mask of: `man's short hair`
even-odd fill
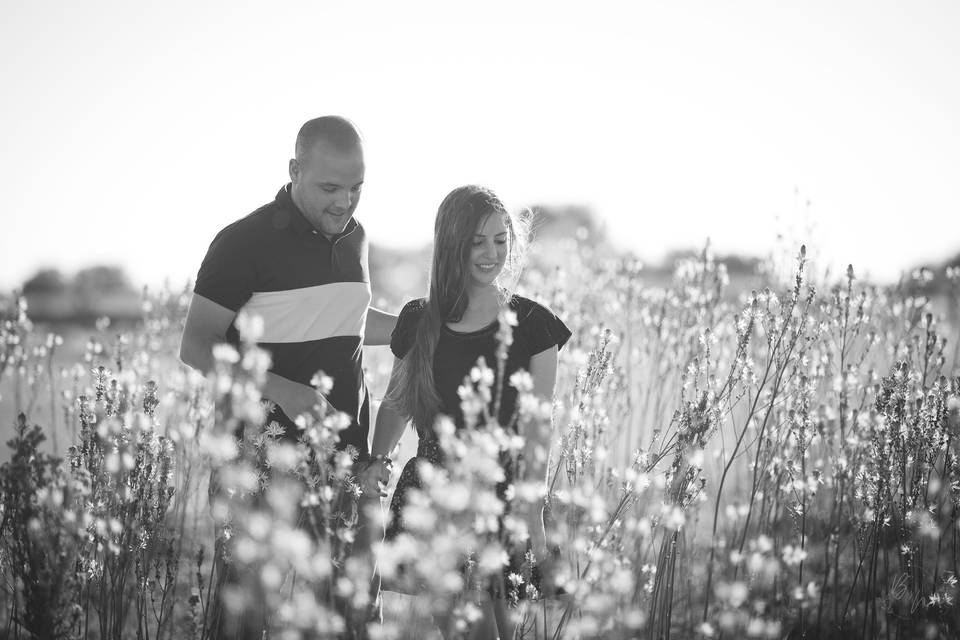
[[[313,146],[320,142],[328,143],[337,151],[345,152],[353,149],[360,145],[362,139],[356,126],[348,119],[338,116],[322,116],[308,121],[302,125],[297,136],[295,148],[295,157],[299,162]]]

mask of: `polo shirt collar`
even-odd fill
[[[276,200],[279,205],[290,213],[290,226],[297,234],[309,234],[313,235],[316,230],[310,222],[299,209],[293,201],[290,192],[293,183],[287,183],[277,193]],[[343,231],[332,239],[333,242],[351,233],[356,229],[358,224],[355,218],[351,218]],[[326,238],[322,234],[318,233],[316,235]]]

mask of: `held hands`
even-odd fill
[[[387,496],[386,487],[389,481],[392,468],[392,462],[388,456],[378,455],[372,457],[365,467],[362,467],[357,476],[357,480],[363,495],[368,497],[377,496],[382,498]]]

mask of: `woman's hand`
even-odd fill
[[[389,481],[392,469],[392,462],[389,457],[383,456],[374,456],[357,475],[357,480],[361,490],[362,495],[370,497],[375,495],[381,498],[386,497],[387,494],[386,487]]]

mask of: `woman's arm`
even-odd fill
[[[533,381],[533,393],[543,400],[552,401],[556,380],[558,364],[558,348],[555,346],[531,357],[530,374]]]
[[[547,463],[552,431],[552,417],[541,420],[535,420],[528,424],[529,428],[522,434],[526,440],[523,453],[527,479],[543,483],[544,491],[546,487]],[[558,361],[558,348],[555,346],[531,357],[530,372],[533,384],[533,394],[541,401],[552,403],[556,380]],[[543,521],[543,502],[530,505],[525,514],[534,552],[538,558],[546,558],[546,534]]]
[[[371,449],[371,454],[375,456],[380,455],[389,455],[397,445],[405,429],[407,421],[391,404],[389,399],[395,396],[400,360],[395,357],[390,380],[385,397],[378,410]]]
[[[524,455],[528,472],[526,477],[546,480],[546,465],[552,431],[552,417],[549,416],[542,420],[535,420],[528,424],[529,428],[522,434],[526,439]],[[531,357],[530,372],[533,385],[532,394],[540,401],[552,404],[557,372],[558,360],[558,348],[555,346]]]

